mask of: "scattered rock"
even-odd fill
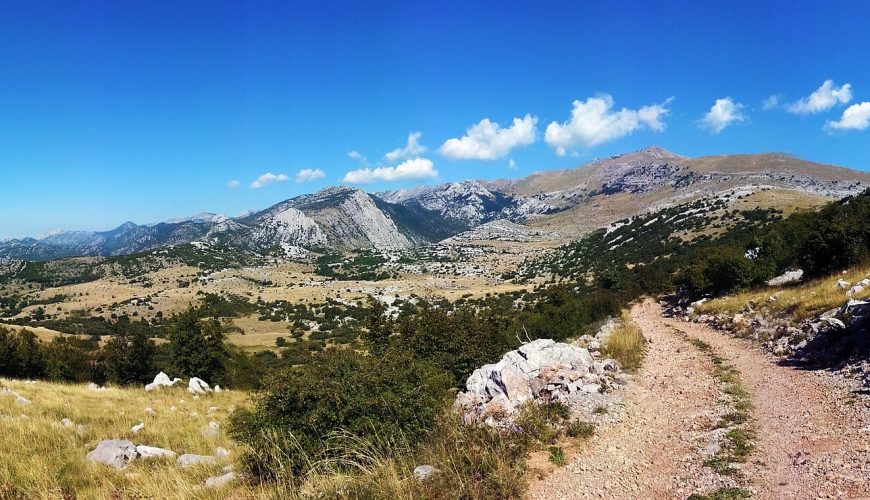
[[[418,465],[414,470],[414,475],[417,481],[422,482],[428,479],[439,471],[431,465]]]
[[[212,392],[212,390],[208,384],[204,380],[194,377],[189,380],[188,386],[188,390],[191,394],[198,395],[203,395],[209,392]]]
[[[75,426],[71,419],[67,418],[63,418],[61,421],[61,425],[67,428],[71,428]]]
[[[145,459],[168,458],[172,459],[176,457],[176,453],[173,451],[168,449],[143,445],[139,445],[135,447],[140,459]]]
[[[87,387],[88,389],[94,391],[106,391],[107,389],[106,387],[98,385],[98,384],[92,382],[88,382]]]
[[[87,454],[87,459],[95,462],[99,462],[119,469],[124,467],[132,460],[138,456],[135,445],[131,441],[116,439],[102,440],[95,449]]]
[[[220,424],[214,421],[210,421],[208,426],[201,428],[201,433],[204,437],[213,438],[217,437],[219,433],[220,429]]]
[[[145,407],[144,413],[149,416],[153,416],[157,413],[151,407],[147,407],[146,409]]]
[[[32,404],[30,403],[32,402],[20,395],[16,397],[15,402],[18,405],[24,406]]]
[[[231,452],[225,448],[221,447],[217,447],[219,448],[216,448],[215,453],[216,458],[220,460],[228,458],[230,456]]]
[[[234,471],[230,471],[220,476],[209,477],[205,482],[206,488],[213,489],[220,488],[230,483],[235,480],[237,476]]]
[[[780,275],[767,281],[766,284],[769,286],[781,286],[798,282],[800,282],[803,276],[804,271],[800,269],[786,271]]]
[[[168,375],[161,371],[155,377],[152,383],[150,383],[145,386],[145,390],[150,392],[151,391],[159,389],[163,387],[173,387],[177,383],[183,381],[180,378],[170,379]]]
[[[138,433],[145,428],[144,422],[140,422],[139,424],[135,425],[131,428],[131,432],[134,434],[138,434]]]
[[[180,467],[185,468],[192,466],[201,464],[210,465],[216,465],[216,461],[215,457],[211,456],[200,455],[194,454],[183,454],[178,457],[177,463]]]

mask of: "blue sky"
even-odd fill
[[[591,159],[655,144],[685,155],[782,151],[817,161],[870,170],[870,37],[865,36],[870,2],[558,2],[227,2],[215,1],[0,1],[0,238],[36,235],[56,228],[109,229],[127,220],[146,223],[208,210],[233,215],[344,181],[373,190],[472,178],[518,177],[537,170],[575,167]],[[777,104],[765,110],[764,101],[777,95]]]

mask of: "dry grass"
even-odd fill
[[[373,446],[370,442],[338,433],[329,440],[341,458],[312,462],[311,471],[299,478],[287,473],[281,481],[261,484],[240,481],[213,491],[203,486],[208,477],[222,474],[222,468],[230,464],[240,471],[241,467],[234,463],[247,450],[224,435],[223,428],[231,409],[248,401],[247,393],[228,391],[194,399],[181,387],[150,393],[138,388],[113,388],[97,392],[82,385],[0,380],[0,385],[17,392],[32,402],[28,405],[17,405],[13,397],[0,396],[0,498],[5,499],[111,499],[132,498],[189,499],[283,499],[340,498],[410,499],[421,498],[505,498],[521,496],[526,486],[527,468],[518,453],[522,448],[490,430],[461,426],[448,417],[432,431],[431,441],[421,448],[394,437],[389,447]],[[230,457],[213,466],[204,465],[181,469],[173,460],[134,461],[122,471],[86,460],[86,455],[104,438],[130,439],[133,443],[168,448],[180,453],[214,455],[217,446],[230,450]],[[439,470],[433,479],[420,483],[414,479],[413,469],[424,462]],[[215,438],[202,433],[212,420],[221,424],[221,431]],[[129,428],[144,421],[145,429],[134,435]],[[67,428],[60,421],[68,417],[74,424]],[[152,408],[156,414],[149,416],[144,408]],[[209,416],[209,407],[220,407]]]
[[[810,281],[802,285],[779,287],[765,287],[712,300],[703,304],[696,313],[713,315],[720,314],[733,315],[743,310],[746,305],[752,303],[755,310],[771,317],[787,317],[795,324],[826,311],[841,306],[847,299],[845,291],[836,286],[837,279],[843,279],[853,284],[870,275],[870,266],[862,266],[849,270],[845,274],[839,273],[831,276]],[[867,289],[851,298],[858,299],[870,299],[870,289]],[[775,297],[774,301],[769,299]]]
[[[617,360],[621,364],[622,368],[628,371],[633,371],[640,367],[645,353],[646,345],[646,341],[640,328],[633,322],[628,314],[624,313],[619,324],[611,334],[604,346],[604,354]]]
[[[0,396],[0,498],[62,498],[66,493],[82,499],[107,498],[122,494],[126,497],[169,498],[225,498],[227,492],[209,491],[199,488],[209,476],[220,475],[225,462],[218,465],[181,469],[172,461],[136,461],[122,471],[87,461],[85,455],[103,439],[115,438],[128,439],[138,444],[168,448],[178,453],[214,455],[217,446],[231,450],[231,460],[237,452],[236,446],[221,430],[216,437],[208,437],[201,431],[213,421],[223,424],[231,408],[244,402],[247,394],[229,390],[194,400],[182,387],[147,394],[142,388],[92,390],[82,385],[4,380],[0,383],[31,401],[30,405],[17,405],[13,397]],[[131,427],[141,422],[145,422],[145,428],[137,435],[132,434]],[[73,427],[65,427],[60,422],[67,417],[73,422]],[[152,417],[144,410],[149,407],[155,411]],[[219,407],[209,416],[209,407]]]

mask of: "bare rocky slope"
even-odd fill
[[[654,146],[596,161],[575,169],[540,172],[517,180],[469,181],[370,194],[349,187],[336,187],[290,199],[259,212],[232,219],[209,213],[142,226],[129,222],[106,232],[62,231],[38,239],[30,238],[0,241],[0,258],[43,260],[72,256],[123,255],[170,245],[198,241],[221,243],[258,252],[283,252],[293,255],[326,247],[339,250],[362,249],[395,250],[443,240],[468,230],[463,240],[485,239],[491,231],[472,231],[495,221],[509,221],[531,229],[521,237],[527,239],[536,234],[558,234],[566,240],[632,215],[730,191],[744,194],[764,189],[781,190],[826,200],[857,193],[870,187],[870,173],[805,161],[783,154],[730,155],[690,158]],[[513,226],[512,233],[523,231]]]

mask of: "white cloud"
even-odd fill
[[[863,102],[848,107],[844,112],[840,120],[836,121],[828,121],[825,126],[828,131],[839,130],[866,130],[870,124],[870,102]]]
[[[391,162],[416,156],[421,154],[426,151],[425,147],[418,143],[422,134],[418,131],[409,134],[406,146],[402,148],[398,148],[386,154],[385,159]]]
[[[320,169],[301,169],[296,175],[294,180],[298,183],[303,183],[317,180],[321,179],[325,177],[325,173]]]
[[[349,152],[348,151],[347,156],[365,166],[369,165],[368,164],[368,158],[357,150],[353,150]]]
[[[432,161],[425,158],[416,158],[407,160],[395,167],[378,167],[373,169],[368,167],[347,172],[341,181],[356,184],[362,184],[380,181],[388,182],[401,180],[422,179],[435,177],[439,174],[435,169]]]
[[[660,119],[669,112],[666,107],[673,98],[670,98],[663,103],[646,106],[633,110],[624,108],[618,111],[612,111],[613,99],[609,94],[602,94],[596,97],[590,97],[585,102],[578,100],[573,101],[573,107],[570,121],[562,123],[552,122],[546,127],[545,140],[554,149],[559,156],[564,156],[569,149],[581,146],[590,147],[625,136],[643,128],[647,128],[655,132],[662,132],[666,126]]]
[[[275,174],[268,172],[263,174],[250,184],[250,188],[254,189],[258,189],[271,184],[279,182],[283,182],[289,180],[289,177],[285,174],[281,173],[279,174]]]
[[[242,184],[237,180],[231,180],[226,183],[227,188],[232,189],[237,189]]]
[[[828,110],[839,104],[847,104],[852,98],[851,85],[847,83],[839,87],[835,87],[832,80],[825,80],[821,86],[807,97],[802,98],[788,106],[788,111],[797,114],[813,114]]]
[[[735,102],[729,97],[717,99],[709,112],[704,115],[700,121],[700,126],[707,129],[713,134],[717,134],[733,123],[743,121],[748,118],[741,111],[743,105]]]
[[[508,164],[508,168],[511,170],[516,170],[517,168],[517,166],[515,160],[512,158],[510,158]]]
[[[455,160],[460,159],[493,160],[501,158],[508,154],[514,148],[531,144],[535,141],[537,132],[536,128],[537,118],[527,114],[522,118],[514,118],[511,126],[507,128],[501,128],[499,124],[486,118],[468,128],[465,137],[449,139],[440,147],[439,152],[442,156]]]
[[[762,107],[764,111],[766,111],[777,108],[779,105],[779,99],[780,99],[779,95],[771,95],[762,102]]]

